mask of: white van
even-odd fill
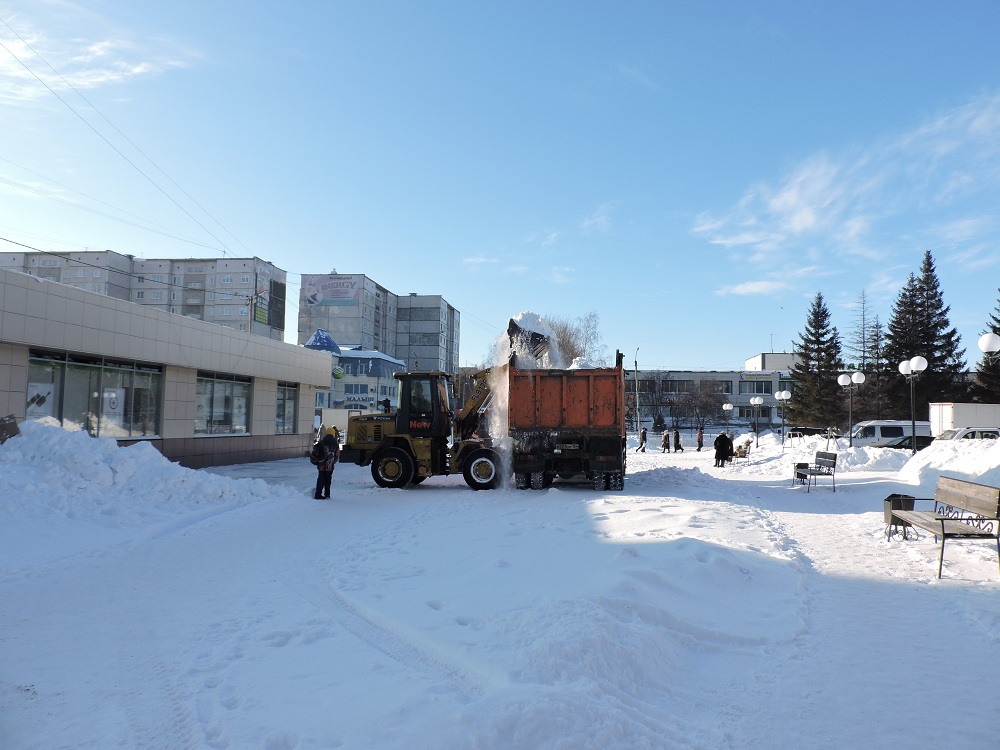
[[[852,444],[859,447],[872,446],[876,447],[885,445],[891,441],[912,434],[912,423],[908,420],[871,420],[855,424],[851,430]],[[930,421],[916,421],[915,426],[917,436],[931,436]]]

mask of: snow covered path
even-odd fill
[[[50,515],[47,533],[32,524],[37,515],[7,508],[12,525],[55,540],[19,565],[0,554],[0,726],[5,748],[264,748],[671,748],[990,747],[997,716],[989,658],[1000,634],[1000,587],[990,544],[950,548],[945,581],[936,580],[936,547],[931,540],[903,544],[883,537],[881,498],[901,488],[893,472],[844,471],[835,494],[825,486],[808,494],[789,485],[780,454],[746,467],[712,468],[709,454],[630,454],[629,481],[623,494],[559,486],[542,492],[472,492],[458,478],[436,479],[405,491],[379,490],[365,468],[338,466],[333,501],[310,500],[313,471],[303,460],[195,471],[221,502],[171,510],[171,502],[104,493],[130,525],[96,529],[88,538],[83,504]],[[247,503],[231,502],[226,476],[265,478],[271,486]],[[982,720],[933,722],[927,712]],[[151,485],[172,484],[164,468]]]

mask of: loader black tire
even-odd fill
[[[501,465],[499,456],[493,451],[486,449],[481,449],[473,452],[465,461],[463,467],[463,475],[468,485],[474,490],[493,489],[499,485],[501,480]]]
[[[371,468],[373,478],[379,486],[387,488],[403,488],[412,481],[415,474],[415,467],[413,459],[408,452],[400,448],[392,447],[379,451],[373,458]]]

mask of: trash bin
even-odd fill
[[[809,466],[809,463],[795,463],[795,471],[794,478],[797,483],[804,484],[808,477],[805,471]]]
[[[906,529],[912,525],[908,522],[894,517],[892,511],[897,510],[911,511],[914,510],[914,496],[901,494],[892,494],[884,499],[884,521],[886,525],[886,534],[888,538],[894,531],[898,533],[901,529],[904,540],[906,537]]]

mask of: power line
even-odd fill
[[[31,75],[99,137],[162,194],[223,247],[223,251],[235,256],[222,239],[217,236],[169,194],[91,124],[0,40],[0,45]],[[128,143],[201,210],[250,253],[249,249],[182,188],[161,168],[112,123],[108,118],[68,81],[3,19],[0,19],[4,26],[40,60],[68,87],[84,101]]]

